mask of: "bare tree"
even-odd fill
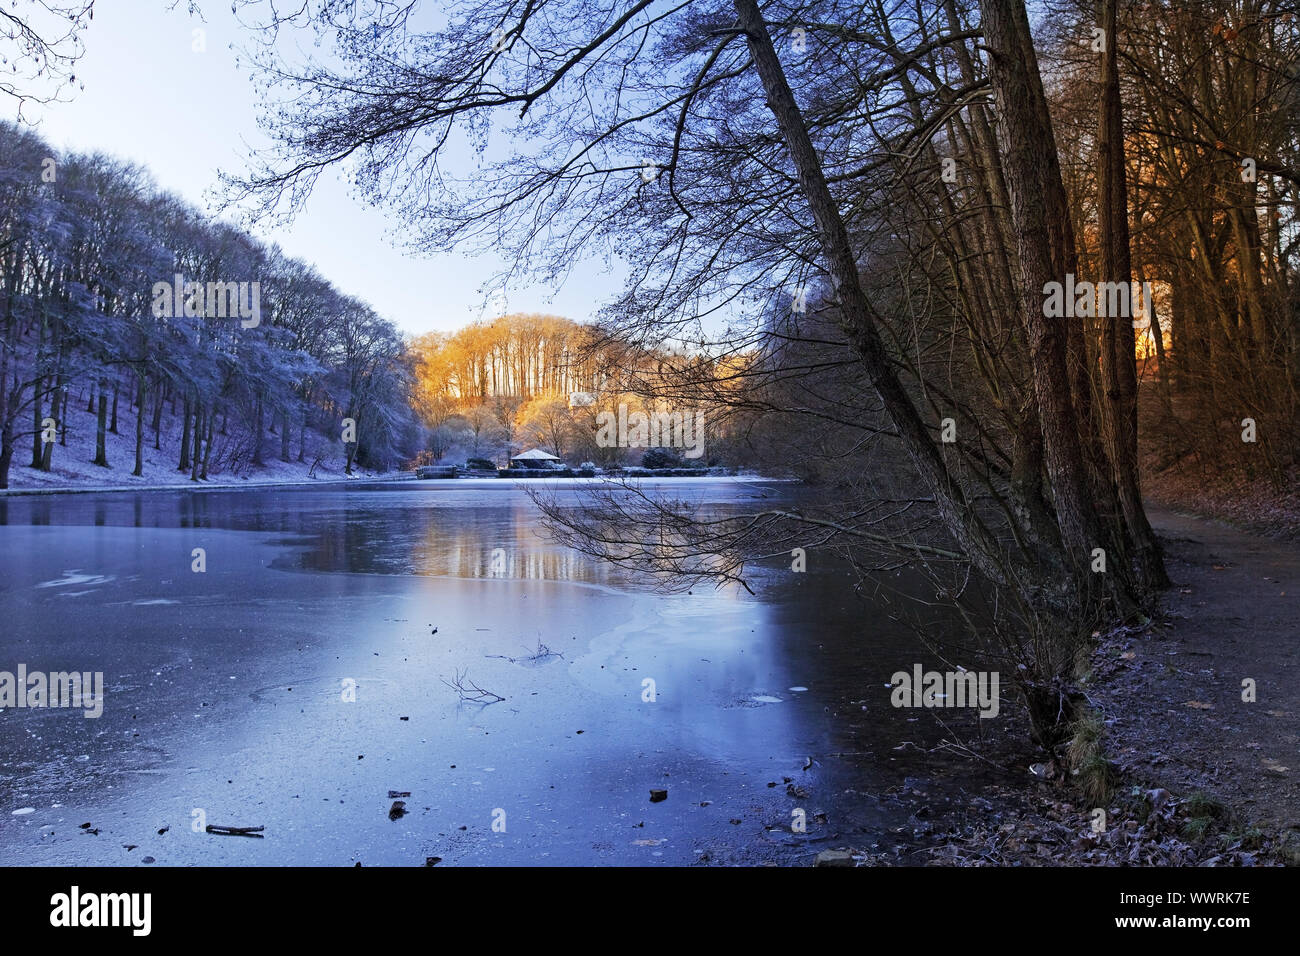
[[[33,103],[48,103],[59,99],[80,83],[75,74],[75,66],[85,52],[81,36],[93,18],[94,0],[23,0],[0,10],[0,48],[4,51],[0,62],[6,67],[0,77],[0,93],[17,101],[18,117],[22,117],[24,107]]]

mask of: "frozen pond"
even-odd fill
[[[91,494],[0,499],[0,670],[103,672],[103,716],[88,720],[79,709],[7,707],[0,716],[0,855],[9,864],[186,865],[420,865],[437,856],[442,864],[653,864],[803,862],[830,845],[869,844],[900,824],[879,796],[919,770],[900,740],[922,743],[938,734],[932,719],[889,707],[888,675],[927,658],[910,633],[855,595],[846,569],[812,552],[806,574],[777,559],[752,570],[753,596],[738,587],[671,595],[542,538],[534,504],[508,481],[457,481],[323,489]],[[778,483],[677,479],[671,491],[731,509],[794,493]],[[463,702],[449,685],[458,673],[506,700],[486,706]],[[201,824],[265,827],[261,839],[203,833]],[[404,792],[406,814],[390,820],[391,791]],[[808,814],[807,834],[789,830],[795,808]],[[541,644],[554,654],[531,661]]]

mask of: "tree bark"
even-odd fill
[[[196,402],[195,409],[195,416],[193,432],[193,444],[190,480],[194,482],[198,482],[201,466],[203,443],[203,436],[204,410],[202,405]]]
[[[161,451],[160,440],[161,419],[163,406],[165,399],[165,392],[160,381],[157,390],[158,392],[154,408],[152,423],[152,428],[154,432],[154,449]]]
[[[255,418],[254,443],[252,463],[257,466],[262,466],[264,462],[264,409],[262,397],[259,393],[255,400]]]
[[[146,401],[147,401],[147,376],[143,371],[138,374],[138,401],[136,413],[135,460],[132,476],[142,477],[143,471],[143,457]]]
[[[6,301],[4,339],[0,344],[0,489],[7,489],[9,485],[9,473],[14,452],[13,417],[10,412],[8,376],[9,370],[9,357],[11,353],[11,337],[14,326],[12,310],[12,295],[8,295]]]
[[[106,383],[101,379],[98,389],[98,409],[96,429],[96,452],[93,464],[102,467],[109,467],[106,451],[106,437],[109,402],[106,390]]]
[[[1105,299],[1098,310],[1103,332],[1102,363],[1106,400],[1103,404],[1104,433],[1122,512],[1134,549],[1133,559],[1138,582],[1149,592],[1169,586],[1159,543],[1145,514],[1139,489],[1137,431],[1137,377],[1132,300],[1127,315],[1104,315]],[[1104,39],[1101,63],[1101,114],[1098,138],[1098,198],[1102,280],[1131,288],[1132,275],[1128,221],[1128,202],[1123,133],[1123,108],[1119,83],[1117,17],[1118,0],[1101,0],[1101,27]]]
[[[31,467],[40,471],[43,465],[42,414],[46,376],[39,374],[43,369],[47,322],[42,318],[40,324],[34,360],[36,374],[33,377],[32,423],[33,429]]]
[[[177,470],[181,472],[189,471],[190,466],[190,446],[191,426],[190,422],[191,410],[191,402],[187,395],[183,402],[183,430],[180,445],[180,456]]]
[[[211,413],[207,416],[205,442],[204,446],[202,466],[199,479],[207,481],[208,477],[208,470],[213,441],[213,421],[215,417],[215,413]]]
[[[997,107],[997,124],[1020,267],[1020,313],[1029,344],[1034,387],[1043,431],[1044,459],[1054,497],[1060,535],[1082,595],[1094,590],[1088,564],[1092,549],[1102,543],[1100,524],[1088,491],[1079,427],[1072,397],[1066,351],[1066,329],[1062,322],[1044,316],[1044,288],[1049,281],[1064,282],[1064,271],[1073,251],[1065,233],[1069,223],[1058,222],[1056,192],[1063,194],[1052,128],[1045,124],[1046,110],[1022,0],[982,0],[983,28],[989,52],[989,71]],[[1058,182],[1050,184],[1054,170]]]

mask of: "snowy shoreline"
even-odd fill
[[[237,483],[185,482],[161,485],[111,485],[107,486],[73,485],[0,489],[0,498],[24,496],[135,492],[262,490],[344,485],[348,484],[411,483],[421,486],[473,484],[477,486],[506,486],[543,484],[550,485],[569,485],[597,483],[612,477],[535,479],[527,481],[497,478],[461,478],[417,479],[406,473],[387,475],[361,475],[347,477],[300,480],[242,481]],[[737,483],[760,482],[797,482],[797,479],[764,477],[760,475],[726,475],[722,476],[672,477],[668,476],[632,476],[630,480],[643,481],[675,481]]]
[[[77,485],[53,485],[45,487],[27,487],[0,489],[0,498],[15,496],[124,492],[191,491],[265,490],[274,488],[307,487],[353,483],[366,483],[390,481],[415,480],[399,477],[354,476],[350,478],[332,478],[305,480],[263,481],[244,481],[236,483],[188,482],[160,485],[121,485],[99,486]]]

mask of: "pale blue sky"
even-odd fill
[[[27,110],[28,119],[39,120],[38,131],[56,147],[84,151],[98,150],[132,160],[150,169],[160,186],[206,209],[206,194],[215,185],[217,169],[239,169],[248,144],[265,144],[256,124],[257,107],[247,66],[236,68],[236,48],[246,44],[226,2],[204,4],[205,22],[191,18],[183,7],[168,12],[166,0],[100,0],[84,39],[87,53],[75,71],[86,87],[69,102]],[[408,333],[453,329],[485,315],[486,289],[480,288],[500,265],[490,259],[451,254],[423,260],[406,254],[388,233],[392,226],[383,211],[365,207],[351,199],[337,174],[327,173],[293,228],[265,233],[260,238],[278,242],[290,254],[312,263],[343,292],[362,298]],[[510,312],[547,312],[585,321],[619,286],[594,263],[578,269],[560,291],[541,287],[507,289],[506,302]],[[194,29],[205,29],[206,51],[194,52]]]

